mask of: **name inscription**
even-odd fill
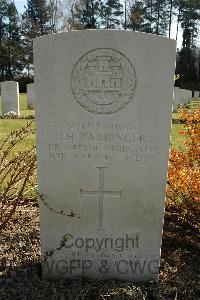
[[[52,136],[53,142],[49,142],[47,146],[49,158],[53,160],[65,160],[69,159],[80,160],[97,160],[114,161],[119,160],[138,161],[154,161],[159,159],[159,146],[147,143],[147,139],[144,133],[140,130],[136,124],[116,123],[85,122],[69,121],[64,124],[62,128],[57,129],[56,140]]]

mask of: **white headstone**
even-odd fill
[[[35,106],[35,96],[34,83],[30,83],[32,84],[27,84],[27,107],[30,108],[34,108]]]
[[[165,193],[168,157],[175,64],[176,42],[168,39],[149,34],[111,30],[93,30],[62,33],[34,39],[34,49],[37,125],[37,146],[39,191],[42,197],[40,204],[41,245],[43,254],[52,250],[43,266],[43,275],[47,277],[72,277],[81,276],[90,278],[105,279],[112,278],[136,281],[156,280],[159,272],[160,251],[162,235]],[[61,249],[56,251],[62,245]]]
[[[179,104],[180,105],[181,103],[181,105],[185,105],[189,104],[192,98],[192,92],[189,90],[185,89],[181,89],[177,87],[174,87],[174,93],[173,108],[173,112],[177,112]]]
[[[187,97],[188,103],[190,103],[192,99],[192,91],[190,90],[186,90],[187,92]]]
[[[194,91],[194,99],[199,99],[200,97],[199,95],[200,93],[199,91]]]
[[[174,87],[174,93],[173,108],[173,112],[177,112],[178,108],[178,106],[180,103],[180,89],[178,87]]]
[[[186,94],[186,90],[184,89],[179,89],[180,96],[179,97],[180,104],[184,105],[185,104],[187,103]]]
[[[188,96],[188,90],[186,89],[184,89],[184,104],[187,105],[189,101]]]
[[[1,91],[2,109],[2,113],[3,115],[9,112],[15,112],[18,116],[20,115],[19,100],[19,87],[18,82],[10,81],[4,81],[6,82],[1,82]]]

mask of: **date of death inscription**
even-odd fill
[[[49,159],[54,160],[100,160],[111,161],[122,160],[139,162],[142,161],[159,161],[160,151],[158,146],[150,143],[145,135],[136,124],[120,123],[81,122],[75,121],[70,122],[66,122],[62,127],[58,126],[56,131],[55,127],[48,139],[49,141],[46,146]]]

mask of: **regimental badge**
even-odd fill
[[[89,112],[96,114],[102,114],[102,115],[114,113],[122,109],[130,102],[133,97],[134,92],[136,88],[136,75],[134,67],[128,58],[124,55],[116,50],[100,48],[91,51],[82,56],[77,62],[73,70],[71,78],[71,86],[75,98],[78,103]]]

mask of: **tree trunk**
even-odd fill
[[[124,11],[125,15],[124,16],[124,28],[126,31],[127,27],[127,1],[125,0],[125,4]]]
[[[171,30],[172,18],[173,4],[173,0],[170,0],[170,9],[169,24],[169,38],[171,38]]]
[[[178,38],[179,28],[180,17],[181,5],[179,5],[179,9],[178,13],[177,24],[176,37],[176,42]]]
[[[151,8],[150,8],[151,10],[150,14],[151,18],[150,23],[150,31],[152,34],[152,26],[153,12],[153,0],[151,0]]]
[[[158,0],[157,10],[157,14],[156,29],[156,34],[159,35],[159,28],[160,14],[160,0]]]

